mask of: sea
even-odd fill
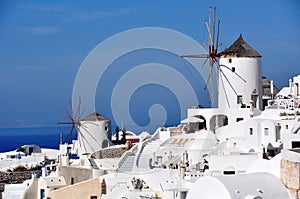
[[[24,145],[34,144],[39,146],[42,148],[59,149],[59,144],[62,137],[67,137],[71,130],[70,126],[54,126],[52,127],[39,127],[5,128],[0,128],[0,153],[15,150],[19,148]],[[139,134],[140,133],[134,126],[128,129]],[[76,137],[76,132],[73,132],[72,137],[74,140]],[[116,126],[112,125],[112,133],[114,133]],[[155,133],[151,132],[150,134]]]
[[[70,131],[70,127],[66,127],[36,127],[14,128],[0,128],[0,152],[4,152],[11,151],[17,149],[22,146],[28,144],[35,144],[41,147],[41,148],[45,148],[58,149],[59,147],[60,140],[61,136],[61,133],[66,134]]]

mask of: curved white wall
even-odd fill
[[[79,147],[79,154],[90,153],[92,153],[98,151],[107,146],[103,146],[103,142],[110,143],[111,133],[111,122],[109,121],[81,121],[81,125],[79,128],[80,133],[78,133]]]
[[[186,199],[192,199],[196,198],[207,199],[231,199],[231,196],[226,187],[219,181],[215,178],[210,176],[205,176],[197,180],[188,192]]]
[[[256,108],[262,109],[261,95],[262,97],[262,84],[261,80],[262,76],[261,67],[261,57],[225,57],[227,58],[221,57],[219,61],[221,69],[229,81],[230,85],[227,81],[222,73],[220,73],[219,84],[219,108],[225,107],[228,108],[237,108],[241,106],[237,102],[237,96],[238,95],[242,95],[242,100],[243,104],[249,105],[253,91],[256,89],[258,96]],[[231,89],[230,83],[236,92],[236,95],[232,88]],[[235,72],[230,71],[234,66]],[[246,82],[243,81],[238,75],[242,77]],[[227,94],[228,101],[225,99]],[[221,65],[227,66],[225,67]],[[229,69],[225,68],[228,67]],[[229,107],[228,105],[229,101]]]

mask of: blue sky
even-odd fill
[[[148,1],[43,1],[1,1],[0,2],[0,90],[1,94],[0,103],[1,114],[0,119],[0,124],[13,123],[18,120],[24,120],[52,127],[57,121],[65,120],[64,108],[68,106],[68,100],[72,98],[72,90],[77,71],[88,53],[102,41],[113,35],[133,28],[146,27],[162,27],[176,30],[189,36],[201,43],[206,34],[204,23],[210,6],[217,6],[217,16],[221,21],[220,41],[223,49],[232,44],[238,37],[241,32],[245,40],[263,56],[263,75],[274,80],[276,85],[280,87],[287,85],[288,79],[300,73],[300,68],[297,58],[300,51],[300,3],[296,0],[281,1],[261,0],[243,1],[236,0],[232,1],[160,1],[156,0]],[[145,125],[148,117],[144,110],[139,112],[140,105],[130,110],[139,124]],[[108,108],[96,103],[97,111],[109,117]],[[173,95],[168,91],[164,92],[155,84],[153,90],[158,89],[167,98]],[[169,124],[178,122],[178,114],[167,119]],[[139,90],[136,94],[136,99],[140,99],[143,92]],[[208,98],[204,97],[200,101],[205,105]],[[145,87],[147,94],[151,93],[151,88]],[[109,91],[97,89],[98,93],[104,93]],[[174,98],[172,102],[176,108],[178,104]],[[101,100],[101,94],[97,94],[97,99]],[[165,100],[162,104],[169,105]],[[170,105],[167,110],[173,110]],[[134,98],[131,104],[135,103]]]

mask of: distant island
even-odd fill
[[[15,121],[0,121],[0,128],[21,128],[38,127],[42,127],[42,125],[40,124],[25,120],[17,120]]]

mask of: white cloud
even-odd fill
[[[120,8],[122,9],[111,11],[96,11],[88,13],[86,12],[76,12],[75,14],[75,18],[82,20],[86,20],[102,18],[113,17],[122,15],[127,14],[128,14],[130,10],[127,8]]]
[[[64,6],[56,5],[42,3],[38,3],[26,2],[28,3],[23,3],[19,4],[19,8],[24,9],[26,9],[32,11],[51,12],[71,12],[78,11],[78,9],[69,8]]]
[[[58,31],[58,28],[57,27],[47,26],[41,26],[39,27],[24,27],[16,28],[23,31],[25,31],[30,32],[34,34],[45,34],[54,33]]]

